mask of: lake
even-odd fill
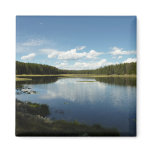
[[[113,128],[117,128],[122,136],[132,136],[136,135],[136,78],[74,78],[52,77],[31,77],[33,81],[27,81],[17,82],[17,87],[19,86],[25,88],[31,88],[31,90],[36,91],[36,94],[16,93],[16,98],[22,101],[28,101],[38,103],[43,103],[48,105],[50,109],[51,113],[48,117],[52,119],[59,120],[63,119],[64,120],[72,121],[76,120],[82,123],[88,124],[90,125],[95,124],[99,124],[104,127]]]

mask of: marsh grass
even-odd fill
[[[18,100],[16,102],[16,111],[30,114],[35,115],[40,115],[44,117],[50,114],[49,107],[45,104],[40,104],[28,102],[22,102]]]
[[[16,77],[16,81],[28,81],[33,79],[30,78],[22,78]]]

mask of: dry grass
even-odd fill
[[[49,77],[54,76],[69,77],[92,77],[90,78],[95,77],[125,77],[132,78],[136,78],[136,75],[135,74],[129,75],[130,74],[120,75],[102,75],[88,74],[65,74],[51,75],[29,75],[24,74],[20,75],[15,75],[18,77],[42,77],[51,76]]]
[[[27,78],[22,78],[16,77],[16,81],[28,81],[33,79]]]

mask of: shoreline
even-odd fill
[[[24,102],[16,99],[16,136],[120,136],[120,135],[119,131],[115,128],[107,128],[102,126],[98,124],[89,125],[82,123],[78,122],[77,120],[73,121],[59,120],[52,120],[46,116],[52,112],[49,109],[48,105],[44,104],[28,102]]]
[[[20,81],[22,79],[27,80],[27,78],[20,78],[23,77],[56,77],[54,76],[59,77],[83,77],[86,78],[84,77],[89,78],[106,77],[114,77],[129,78],[134,78],[138,77],[134,74],[128,75],[130,74],[120,75],[114,75],[116,74],[112,75],[101,75],[87,74],[63,74],[49,75],[39,75],[41,74],[36,75],[30,74],[31,75],[24,74],[20,74],[22,75],[16,75],[16,81]],[[29,78],[28,80],[30,80]]]
[[[16,81],[31,81],[33,79],[27,78],[22,78],[16,77]]]

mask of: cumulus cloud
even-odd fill
[[[29,60],[33,59],[36,55],[35,53],[32,53],[25,56],[23,56],[22,55],[21,60]]]
[[[123,63],[127,63],[136,62],[138,60],[135,58],[128,58],[128,59],[123,62]]]
[[[51,49],[51,50],[48,51],[51,53],[48,54],[48,58],[53,58],[60,54],[60,52],[56,50]]]
[[[65,52],[61,52],[58,56],[58,59],[71,60],[75,59],[79,59],[85,56],[86,54],[86,52],[78,53],[77,54],[77,49],[72,49]]]
[[[68,69],[68,65],[69,66],[67,62],[61,62],[63,63],[58,63],[56,66],[57,68]]]
[[[95,50],[91,50],[88,52],[77,52],[77,49],[72,49],[70,50],[65,52],[61,52],[58,56],[58,59],[70,60],[83,58],[84,57],[91,59],[93,59],[102,54],[101,52],[96,52]]]
[[[48,58],[54,58],[56,57],[61,60],[76,60],[84,57],[90,59],[94,59],[98,56],[104,53],[100,52],[96,52],[95,50],[91,50],[88,52],[78,52],[78,50],[81,50],[85,48],[85,46],[81,46],[83,47],[75,48],[70,50],[64,51],[60,51],[52,49],[41,49],[40,51],[44,53],[48,54]]]
[[[60,54],[61,53],[57,50],[53,49],[43,49],[39,50],[43,53],[44,53],[48,55],[48,58],[53,58],[58,57],[56,56]]]
[[[47,56],[49,57],[47,58],[53,58],[57,56],[58,54],[58,52],[53,52]]]
[[[95,58],[100,55],[104,53],[100,52],[97,52],[94,50],[90,50],[86,55],[86,57],[92,59],[90,58]]]
[[[115,55],[125,55],[136,54],[136,51],[126,51],[122,49],[124,48],[113,47],[111,52],[110,53],[110,54]]]
[[[106,64],[106,59],[103,59],[97,62],[88,62],[90,63],[86,62],[77,62],[73,65],[77,68],[80,69],[82,68],[83,69],[95,69],[100,67]]]
[[[73,64],[69,64],[66,62],[60,63],[56,65],[57,67],[62,69],[77,70],[92,69],[96,69],[106,65],[109,65],[114,64],[106,61],[108,60],[104,59],[103,59],[95,62],[76,62]]]

